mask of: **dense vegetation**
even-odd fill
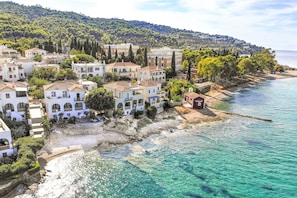
[[[42,148],[44,144],[44,139],[42,138],[36,138],[26,137],[24,138],[20,138],[15,142],[14,146],[18,148],[18,152],[15,161],[12,161],[7,158],[8,159],[1,159],[0,164],[0,179],[4,179],[12,176],[17,175],[29,170],[32,172],[39,168],[39,165],[36,158],[36,152]]]
[[[165,26],[152,24],[140,21],[129,21],[118,19],[90,18],[84,15],[71,12],[64,12],[42,8],[41,6],[24,6],[10,2],[0,2],[0,38],[2,43],[6,42],[10,40],[10,45],[15,45],[14,48],[18,49],[19,46],[25,44],[28,48],[34,46],[38,46],[42,43],[36,41],[36,39],[43,42],[51,38],[56,45],[70,46],[72,38],[76,37],[81,40],[97,41],[101,43],[113,43],[130,42],[145,47],[158,47],[167,46],[177,48],[181,48],[190,47],[195,49],[203,47],[234,49],[241,53],[249,53],[253,51],[260,51],[262,48],[228,36],[212,35],[191,31],[178,29]],[[22,38],[22,41],[14,42]]]

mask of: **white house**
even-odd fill
[[[85,117],[85,112],[90,111],[86,107],[85,102],[84,104],[84,99],[86,92],[81,85],[77,82],[70,80],[66,80],[68,81],[63,81],[57,82],[44,86],[44,92],[46,109],[47,117],[50,119],[54,119],[58,120],[63,119],[67,119],[74,116],[74,117],[79,118]]]
[[[98,88],[97,85],[98,84],[92,81],[81,79],[78,81],[79,84],[83,86],[83,87],[86,91],[90,91]]]
[[[20,52],[19,54],[16,50],[9,48],[8,48],[4,45],[0,45],[0,57],[13,58],[19,58],[20,56]]]
[[[137,80],[140,81],[147,80],[151,80],[162,83],[165,82],[166,82],[166,74],[164,70],[158,67],[154,66],[145,66],[147,67],[140,68],[138,71]]]
[[[181,69],[182,61],[182,54],[180,49],[173,49],[166,47],[162,47],[164,48],[153,48],[149,54],[148,52],[148,64],[151,66],[158,66],[162,68],[166,68],[171,67],[173,52],[175,53],[175,61],[176,71],[178,71]]]
[[[162,91],[161,88],[161,84],[162,83],[151,80],[147,80],[143,81],[140,81],[138,84],[141,91],[140,92],[144,94],[144,101],[150,104],[150,106],[155,106],[157,109],[158,113],[162,112],[163,110],[163,102],[165,98],[165,91]]]
[[[11,131],[0,117],[0,158],[6,157],[11,155],[14,154],[14,148],[13,150],[12,140]]]
[[[106,65],[106,72],[111,72],[118,73],[116,74],[120,77],[127,77],[131,79],[137,78],[137,73],[141,66],[131,62],[125,62],[121,61],[123,62],[116,62],[109,64]]]
[[[72,68],[75,73],[77,73],[78,77],[81,79],[85,79],[90,76],[99,76],[103,77],[105,73],[105,61],[99,61],[101,62],[89,63],[72,63]]]
[[[46,51],[38,48],[34,48],[26,50],[25,51],[25,58],[28,59],[32,59],[37,55],[45,56],[47,54]]]
[[[21,64],[18,64],[14,61],[10,62],[7,62],[0,64],[0,80],[11,81],[17,81],[23,79],[25,79],[25,74],[24,69]]]
[[[142,87],[141,89],[138,85],[133,85],[130,83],[126,81],[118,81],[110,83],[104,85],[104,88],[112,92],[115,100],[115,110],[122,110],[124,114],[125,115],[129,115],[134,111],[139,111],[137,110],[143,111],[145,110],[144,95],[141,91]]]
[[[0,110],[5,116],[17,121],[23,121],[27,118],[25,118],[26,112],[26,105],[28,104],[27,85],[26,83],[22,82],[0,82]]]

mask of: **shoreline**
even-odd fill
[[[217,103],[230,97],[237,91],[241,89],[256,85],[266,80],[270,80],[297,77],[297,71],[292,71],[285,74],[267,74],[259,76],[250,76],[248,81],[226,88],[216,86],[204,95],[207,106],[205,109],[199,110],[190,109],[183,106],[179,106],[172,108],[168,111],[157,114],[156,118],[157,122],[148,122],[139,129],[138,122],[143,119],[137,120],[129,116],[126,116],[121,119],[116,119],[112,121],[110,126],[104,126],[102,122],[92,123],[80,123],[72,125],[68,125],[64,128],[56,128],[55,133],[51,133],[49,138],[46,141],[44,149],[38,152],[37,157],[41,167],[40,174],[41,178],[40,181],[29,186],[24,187],[21,191],[15,192],[19,195],[24,194],[31,194],[37,191],[39,184],[43,183],[44,180],[47,173],[47,163],[51,161],[62,157],[68,155],[81,152],[84,154],[95,150],[100,151],[114,148],[121,145],[139,142],[155,134],[160,134],[165,131],[169,134],[178,130],[186,130],[198,125],[199,124],[225,120],[233,115],[228,115],[221,111],[214,108]]]
[[[73,125],[69,125],[65,128],[58,128],[55,130],[59,133],[52,133],[46,143],[45,148],[39,154],[38,158],[43,158],[46,163],[52,160],[67,154],[80,151],[88,152],[95,149],[100,150],[105,150],[124,144],[138,142],[154,134],[160,134],[163,130],[181,129],[185,129],[189,127],[193,124],[218,121],[224,120],[231,116],[219,110],[214,109],[217,103],[230,97],[238,90],[256,85],[263,81],[288,78],[297,77],[297,70],[289,70],[284,73],[276,74],[265,74],[257,76],[249,76],[247,82],[246,82],[225,88],[221,87],[217,88],[212,88],[210,91],[203,95],[207,104],[207,108],[200,110],[196,110],[180,106],[175,107],[167,112],[166,111],[159,114],[156,117],[157,122],[150,123],[143,127],[138,131],[136,131],[138,120],[134,119],[130,116],[127,116],[119,120],[112,120],[115,122],[124,123],[128,123],[128,129],[127,127],[121,132],[113,130],[113,127],[105,128],[101,122],[97,123],[81,123]],[[46,164],[42,164],[42,168],[46,166]]]

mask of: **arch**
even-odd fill
[[[4,105],[4,109],[7,111],[14,111],[14,107],[13,104],[9,103],[8,103]]]
[[[90,74],[87,76],[92,77],[93,77],[93,74]]]
[[[75,110],[83,110],[83,104],[81,103],[75,103]]]
[[[117,109],[123,109],[123,105],[124,104],[120,103],[117,105]]]
[[[24,112],[26,108],[26,103],[21,102],[17,104],[17,111],[20,112]]]
[[[61,109],[60,105],[58,104],[53,104],[52,107],[52,112],[60,111]]]
[[[64,111],[72,111],[72,104],[70,103],[65,103],[64,106]]]

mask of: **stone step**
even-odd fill
[[[31,130],[30,135],[31,133],[32,132],[33,135],[40,134],[44,132],[44,129],[42,128],[35,128],[37,129],[33,129]]]
[[[42,127],[41,123],[34,123],[31,125],[32,129],[42,128],[40,127]]]

